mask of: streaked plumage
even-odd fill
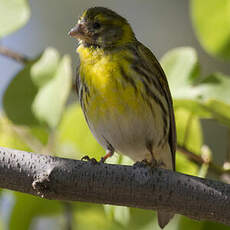
[[[158,166],[169,169],[175,169],[176,134],[172,101],[166,77],[159,63],[151,51],[142,44],[138,42],[130,26],[126,20],[109,9],[99,7],[87,9],[80,18],[76,27],[71,30],[70,35],[79,39],[80,44],[77,50],[80,57],[79,75],[77,81],[80,103],[90,129],[99,142],[107,151],[110,155],[115,151],[127,155],[135,161],[140,161],[145,159],[150,162],[157,161]],[[172,213],[158,212],[158,217],[159,223],[162,228],[166,225],[173,215]]]

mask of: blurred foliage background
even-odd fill
[[[139,40],[151,48],[160,60],[168,79],[174,101],[178,138],[177,171],[197,176],[214,178],[229,183],[230,181],[228,174],[230,155],[229,141],[230,127],[230,61],[230,0],[192,0],[188,1],[154,0],[96,1],[70,0],[64,1],[52,0],[48,1],[42,0],[35,1],[19,0],[0,0],[0,54],[3,46],[27,56],[21,63],[3,56],[0,59],[0,96],[2,94],[0,120],[0,146],[53,155],[78,159],[87,154],[98,159],[104,154],[104,150],[98,144],[88,129],[79,106],[73,86],[75,70],[78,60],[74,51],[76,43],[67,36],[67,32],[76,21],[78,16],[85,8],[97,5],[109,7],[123,15],[131,22]],[[5,190],[0,190],[0,230],[29,230],[53,229],[58,230],[108,229],[114,230],[131,229],[142,230],[159,229],[154,212],[115,206],[50,201],[19,193]],[[169,230],[188,229],[210,230],[215,229],[229,229],[229,227],[217,223],[193,221],[178,214],[165,229]],[[132,164],[130,159],[116,155],[109,160],[109,163]]]

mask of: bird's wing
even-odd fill
[[[176,141],[176,130],[174,114],[173,105],[172,99],[167,80],[166,76],[161,66],[151,51],[141,43],[138,43],[137,47],[138,53],[141,59],[144,60],[144,63],[148,69],[154,73],[153,76],[158,78],[160,83],[160,85],[167,101],[169,112],[170,120],[169,139],[169,143],[171,150],[172,154],[173,168],[175,171],[175,163]]]

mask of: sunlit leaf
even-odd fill
[[[40,126],[35,126],[37,127],[30,127],[28,131],[29,131],[29,133],[39,141],[42,143],[40,144],[46,145],[48,141],[49,134],[48,129],[45,128]]]
[[[175,99],[174,102],[174,109],[184,108],[185,109],[196,115],[201,118],[211,118],[213,117],[212,113],[213,112],[209,110],[206,105],[205,105],[201,102],[195,101],[197,100],[187,99]]]
[[[194,95],[196,94],[195,100],[197,101],[197,104],[202,104],[205,109],[215,118],[220,121],[228,125],[230,125],[230,117],[229,113],[230,103],[230,90],[229,92],[230,84],[230,78],[227,76],[219,73],[215,73],[203,79],[198,85],[194,87],[193,91],[195,92]]]
[[[198,171],[199,167],[194,163],[189,160],[188,159],[187,157],[178,151],[176,154],[176,171],[186,174],[190,175],[197,176]]]
[[[202,230],[218,230],[216,229],[221,230],[229,230],[229,226],[219,223],[205,221],[203,224],[203,226]]]
[[[175,110],[175,114],[177,131],[177,140],[178,144],[185,147],[189,150],[195,153],[199,153],[200,154],[203,141],[202,132],[200,122],[198,117],[187,110],[182,108],[180,108]],[[197,175],[198,166],[190,161],[188,159],[186,156],[182,155],[179,151],[176,155],[176,167],[177,171],[188,174],[193,175]]]
[[[28,151],[32,151],[31,150],[26,144],[22,138],[19,134],[15,132],[14,128],[13,128],[11,123],[7,118],[2,115],[0,117],[0,146],[5,147],[17,149]]]
[[[228,59],[230,58],[230,19],[229,21],[230,15],[230,0],[191,0],[191,16],[194,27],[199,40],[202,45],[207,52],[213,55]]]
[[[203,228],[203,223],[205,222],[201,221],[196,221],[191,219],[184,216],[180,216],[180,218],[178,222],[178,230],[182,230],[186,229],[187,230],[194,230],[194,229],[198,230],[202,230]]]
[[[18,125],[36,126],[40,126],[53,128],[56,127],[61,118],[67,98],[68,98],[71,87],[72,77],[70,59],[67,55],[59,62],[59,55],[57,51],[52,48],[47,48],[40,57],[35,60],[28,63],[12,80],[7,88],[3,97],[3,108],[9,119]]]
[[[130,220],[129,224],[125,229],[145,230],[158,229],[158,225],[156,216],[156,212],[152,210],[146,210],[140,209],[130,208]]]
[[[179,145],[186,146],[190,151],[194,152],[199,153],[203,142],[202,131],[199,119],[196,115],[185,109],[181,108],[175,110],[175,114],[177,133],[177,141]]]
[[[120,206],[108,205],[104,205],[105,212],[107,216],[108,217],[109,217],[113,220],[123,225],[123,226],[127,226],[129,224],[130,218],[130,209],[128,207]]]
[[[32,80],[37,87],[41,87],[45,85],[46,83],[52,79],[58,67],[59,62],[60,60],[60,56],[58,52],[58,51],[53,48],[50,47],[46,49],[39,60],[31,67],[31,76]]]
[[[59,201],[55,201],[45,200],[44,199],[25,194],[19,193],[14,193],[15,201],[14,206],[13,204],[12,210],[9,221],[9,229],[12,230],[28,230],[30,225],[33,218],[37,216],[54,215],[60,213],[62,210],[62,206],[60,202]]]
[[[230,112],[229,114],[230,109],[230,105],[228,105],[222,102],[218,101],[214,99],[210,99],[207,103],[208,109],[210,112],[210,113],[215,114],[215,118],[220,121],[224,124],[228,126],[230,126]]]
[[[99,230],[103,229],[116,230],[124,230],[123,226],[113,221],[112,220],[111,218],[107,218],[103,209],[102,205],[91,204],[81,203],[77,203],[76,208],[74,212],[74,217],[76,224],[72,227],[74,227],[74,230],[86,230],[84,229],[91,230]]]
[[[81,157],[85,155],[89,155],[90,157],[94,157],[99,160],[104,154],[105,150],[100,146],[90,131],[83,115],[83,112],[78,104],[74,104],[67,109],[64,114],[57,133],[58,137],[57,142],[60,146],[58,148],[62,150],[62,152],[71,152],[75,154],[75,157]]]
[[[214,74],[207,76],[200,84],[196,86],[194,90],[196,90],[197,96],[200,100],[204,102],[208,102],[210,100],[214,100],[222,102],[226,104],[230,105],[230,97],[229,99],[230,94],[229,90],[230,86],[230,80],[229,76],[224,75],[220,73],[214,73]]]
[[[196,51],[192,48],[188,47],[182,47],[171,50],[162,57],[161,62],[163,68],[166,74],[169,84],[173,98],[177,99],[179,98],[188,99],[193,98],[193,94],[190,90],[191,88],[191,84],[189,84],[200,75],[199,67],[197,57]]]
[[[29,7],[28,2],[27,0],[0,0],[0,38],[9,34],[15,31],[20,28],[26,24],[30,16],[30,11]]]
[[[114,220],[118,222],[119,223],[120,223],[125,226],[127,226],[130,220],[130,209],[128,207],[120,206],[115,206],[114,209]]]
[[[200,74],[198,62],[196,52],[191,48],[183,47],[172,50],[166,53],[161,62],[167,76],[171,90],[175,103],[175,108],[181,107],[188,110],[193,113],[200,117],[205,118],[215,118],[224,123],[230,125],[229,115],[228,108],[230,108],[230,93],[229,89],[230,85],[230,80],[229,76],[224,75],[220,73],[215,73],[206,77],[202,77]]]
[[[60,120],[63,112],[63,109],[70,92],[72,80],[71,65],[70,59],[68,56],[64,56],[57,69],[55,74],[50,81],[46,82],[46,84],[41,88],[40,88],[38,93],[35,97],[32,107],[34,113],[39,120],[43,121],[49,125],[49,127],[54,128],[56,127]],[[41,79],[44,85],[44,77],[40,76],[40,81]]]

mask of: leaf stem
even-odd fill
[[[229,169],[225,169],[215,164],[211,161],[208,162],[203,158],[201,156],[194,153],[189,150],[185,147],[180,145],[177,145],[177,150],[181,152],[183,154],[191,161],[199,165],[206,164],[208,164],[210,169],[211,170],[217,174],[217,175],[221,175],[225,173],[230,173],[230,171]]]
[[[24,55],[23,55],[11,50],[11,49],[8,48],[3,46],[0,46],[0,54],[7,57],[12,59],[16,61],[17,62],[22,63],[20,64],[25,64],[29,61],[28,57],[27,57]]]

